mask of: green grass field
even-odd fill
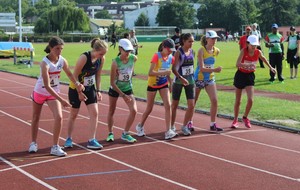
[[[261,121],[272,120],[291,120],[300,121],[300,103],[291,101],[275,99],[265,97],[255,96],[254,104],[249,117],[252,119]],[[238,43],[234,42],[219,42],[215,45],[221,50],[221,52],[217,59],[216,65],[221,65],[223,68],[222,72],[216,74],[216,82],[221,85],[232,86],[234,73],[236,72],[235,63],[239,53]],[[299,89],[299,79],[293,80],[289,79],[289,68],[286,68],[284,63],[283,75],[286,79],[284,85],[277,82],[271,85],[268,83],[269,75],[268,67],[264,69],[258,68],[256,72],[256,84],[255,89],[276,92],[280,92],[292,94],[300,94]],[[135,66],[135,72],[139,75],[147,75],[151,58],[156,51],[159,44],[158,42],[149,42],[145,43],[140,43],[144,47],[139,49],[139,53],[138,60]],[[89,43],[69,43],[64,45],[63,55],[68,61],[70,66],[74,66],[80,54],[83,52],[91,49]],[[14,65],[12,61],[7,59],[0,59],[0,70],[5,70],[35,76],[39,76],[39,66],[35,65],[31,68],[27,68],[27,66],[22,64]],[[219,113],[233,116],[234,93],[230,92],[218,91],[219,107]],[[147,81],[135,77],[133,80],[135,96],[145,98],[146,96],[146,91]],[[45,56],[44,49],[47,44],[43,43],[35,43],[33,45],[35,49],[35,54],[34,61],[40,61]],[[207,111],[209,110],[210,104],[207,94],[203,91],[197,104],[196,108]],[[114,49],[110,47],[106,55],[106,61],[104,66],[104,70],[110,70],[110,66],[113,58],[115,58],[118,52],[118,48]],[[106,91],[109,87],[109,75],[103,75],[102,80],[102,89]],[[240,111],[243,111],[246,103],[246,97],[244,94]],[[200,46],[200,42],[196,41],[193,46],[196,53]],[[286,126],[300,128],[300,125],[296,124],[288,124],[282,123]],[[181,99],[181,105],[185,106],[186,103],[184,93]],[[268,57],[268,50],[263,47],[263,51],[266,57]],[[62,76],[62,81],[69,82],[64,74]],[[160,97],[157,97],[156,101],[160,101]]]

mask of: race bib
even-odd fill
[[[208,69],[214,68],[212,64],[204,64],[205,69],[206,68],[210,68]]]
[[[95,84],[95,75],[90,76],[84,77],[83,85],[86,86],[91,86]]]
[[[158,71],[159,72],[165,71],[170,69],[167,68],[159,68]],[[166,77],[166,75],[159,75],[159,77]]]
[[[53,87],[60,85],[59,84],[59,75],[51,75],[49,76],[50,82],[50,86]],[[44,81],[42,79],[43,87],[46,86],[44,85]]]
[[[182,67],[182,75],[187,76],[188,75],[192,75],[194,73],[194,69],[192,65],[188,66],[186,66]]]
[[[252,61],[254,62],[248,61],[244,61],[246,62],[242,63],[243,67],[242,65],[243,69],[245,69],[251,71],[256,69],[256,67],[257,61]]]
[[[130,81],[131,77],[131,72],[129,71],[120,71],[118,76],[118,80],[121,81],[125,81],[123,82]]]

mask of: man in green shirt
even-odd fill
[[[269,61],[271,66],[275,68],[276,68],[277,72],[278,80],[282,83],[284,83],[284,79],[282,76],[282,61],[284,58],[284,49],[283,44],[284,40],[283,36],[279,33],[278,32],[278,25],[276,24],[272,24],[272,33],[269,33],[265,38],[266,43],[266,47],[269,48]],[[273,83],[275,79],[275,75],[274,73],[270,71],[270,77],[269,81],[272,83]]]

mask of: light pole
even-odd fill
[[[22,17],[21,4],[21,0],[19,0],[19,42],[22,42]]]

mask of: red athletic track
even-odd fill
[[[32,103],[29,97],[33,89],[36,79],[0,72],[0,131],[0,185],[0,189],[69,189],[98,189],[131,189],[191,189],[242,190],[246,189],[265,190],[300,189],[300,145],[299,135],[261,127],[254,126],[249,130],[241,126],[239,130],[231,130],[229,127],[232,121],[218,118],[218,124],[226,129],[221,135],[208,132],[209,119],[208,115],[195,114],[194,123],[197,128],[191,137],[185,137],[181,135],[174,140],[168,141],[163,140],[165,128],[164,123],[164,108],[156,105],[146,123],[146,137],[136,137],[139,141],[133,145],[123,142],[120,138],[123,126],[128,113],[127,109],[122,99],[118,100],[118,107],[115,117],[115,126],[114,130],[116,139],[114,143],[108,143],[104,140],[107,134],[106,119],[108,108],[108,96],[104,94],[103,101],[99,103],[99,121],[97,137],[104,146],[102,151],[92,151],[85,148],[88,135],[88,114],[85,106],[83,105],[75,127],[73,139],[76,145],[73,149],[67,149],[68,156],[63,158],[54,157],[49,155],[50,147],[52,143],[52,115],[47,105],[43,108],[38,139],[39,151],[35,154],[28,154],[27,150],[30,142],[30,126]],[[139,112],[131,129],[132,133],[135,133],[135,127],[147,105],[143,102],[137,102]],[[68,116],[68,108],[64,112],[64,126],[61,136],[60,144],[63,145],[67,130],[66,123]],[[177,124],[178,130],[185,112],[178,109]],[[62,85],[62,94],[67,99],[67,86]]]

